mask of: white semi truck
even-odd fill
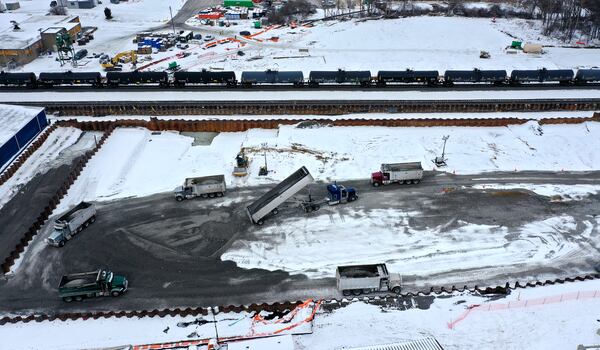
[[[219,197],[223,196],[226,190],[225,175],[213,175],[209,176],[190,178],[186,178],[183,185],[175,188],[173,192],[177,201],[183,201],[184,199],[188,199],[196,197],[209,198]]]
[[[419,183],[423,176],[423,169],[420,162],[409,162],[405,163],[401,163],[381,164],[380,170],[371,174],[371,182],[373,186],[377,187],[381,185],[387,185],[393,183],[408,184],[412,183],[415,184]]]
[[[247,207],[246,210],[251,222],[260,225],[264,224],[264,218],[270,214],[274,215],[278,213],[278,207],[305,187],[314,181],[313,177],[309,172],[306,167],[303,166],[281,182],[276,186]]]
[[[392,292],[398,294],[401,292],[402,279],[400,274],[396,273],[389,273],[385,264],[374,264],[370,265],[358,265],[338,266],[336,270],[336,281],[338,290],[340,290],[344,296],[353,295],[357,296],[363,293],[380,292]]]
[[[94,204],[86,202],[81,202],[76,206],[60,216],[59,218],[54,221],[54,230],[46,240],[47,243],[52,246],[61,247],[76,234],[77,234],[96,220],[96,209]]]

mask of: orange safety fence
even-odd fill
[[[266,320],[259,315],[253,316],[249,334],[244,336],[222,337],[219,338],[219,342],[228,342],[245,340],[259,338],[266,338],[274,336],[293,329],[307,323],[312,322],[320,306],[322,301],[320,300],[315,303],[311,312],[307,317],[294,323],[278,329],[271,331],[259,333],[255,333],[255,327],[257,323],[267,324],[275,324],[291,322],[291,321],[298,313],[300,311],[309,307],[313,304],[313,300],[310,299],[299,305],[290,312],[291,317],[283,317],[287,320],[281,319],[270,322]],[[158,350],[182,348],[192,346],[207,345],[210,339],[209,337],[204,339],[200,339],[181,341],[139,345],[134,345],[131,350]]]
[[[522,308],[559,303],[576,300],[584,300],[600,298],[600,290],[594,291],[583,291],[568,293],[552,296],[531,299],[511,301],[507,303],[491,303],[484,305],[479,304],[469,305],[466,311],[454,320],[446,324],[449,329],[453,329],[457,324],[465,319],[470,314],[474,311],[494,311],[518,308]]]

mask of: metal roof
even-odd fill
[[[353,348],[349,348],[348,350],[443,350],[443,349],[436,339],[431,337],[406,341],[394,343]]]
[[[38,115],[44,109],[40,107],[25,107],[13,105],[4,105],[0,104],[0,146],[2,145],[10,139],[30,121]]]

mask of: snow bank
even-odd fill
[[[542,185],[536,184],[481,184],[472,186],[472,188],[481,189],[499,189],[503,190],[520,189],[525,189],[544,196],[553,197],[557,196],[565,200],[579,200],[587,196],[600,192],[600,186],[592,185],[566,185],[546,184]]]

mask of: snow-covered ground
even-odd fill
[[[312,278],[335,277],[336,266],[385,262],[390,270],[404,275],[417,274],[421,276],[442,275],[458,268],[464,271],[475,270],[480,267],[493,268],[504,268],[508,266],[525,264],[533,266],[570,257],[575,254],[595,254],[595,246],[563,239],[563,234],[576,230],[577,224],[573,217],[565,215],[528,223],[516,228],[511,229],[498,225],[485,225],[451,220],[440,225],[434,225],[421,229],[412,228],[409,220],[426,218],[425,213],[397,209],[357,210],[350,209],[340,213],[326,211],[317,216],[309,216],[284,219],[277,225],[266,226],[253,230],[251,239],[235,241],[230,248],[222,255],[221,260],[233,260],[241,267],[288,271],[292,273],[303,273]],[[598,230],[600,220],[589,219],[582,235],[588,238]],[[448,231],[447,225],[459,226]],[[372,238],[375,231],[378,238]],[[385,197],[389,201],[394,199]]]
[[[93,133],[86,133],[84,138],[82,138],[82,131],[75,128],[66,128],[60,127],[52,132],[47,139],[37,151],[32,154],[13,176],[0,186],[0,208],[15,196],[21,187],[27,184],[31,179],[37,175],[45,173],[50,167],[57,167],[66,163],[65,158],[61,157],[61,153],[68,149],[72,152],[81,152],[94,146],[94,142]],[[81,139],[76,147],[71,147]]]
[[[600,186],[594,185],[562,185],[540,184],[480,184],[476,185],[473,185],[472,188],[481,189],[494,189],[507,190],[522,189],[531,191],[540,195],[551,197],[562,200],[580,200],[590,195],[600,192]]]
[[[171,317],[119,318],[78,320],[74,321],[53,321],[7,324],[0,327],[0,336],[6,349],[38,349],[57,350],[103,348],[122,346],[197,340],[215,338],[215,324],[212,320],[216,320],[219,338],[240,337],[250,338],[262,335],[287,335],[307,333],[311,331],[311,321],[306,322],[311,316],[315,303],[307,302],[305,306],[299,308],[282,317],[275,316],[273,320],[256,320],[253,312],[231,313],[217,313],[214,317],[210,314],[206,316]],[[260,316],[268,316],[269,312],[261,312]],[[255,346],[248,349],[260,349]]]
[[[424,310],[418,308],[418,301],[412,300],[402,306],[410,308],[404,312],[393,306],[387,307],[356,302],[330,313],[318,313],[313,324],[313,334],[294,337],[297,350],[326,350],[392,343],[434,336],[445,350],[461,349],[576,349],[578,345],[596,345],[600,343],[598,312],[600,308],[600,281],[584,282],[513,291],[508,297],[496,299],[458,293],[449,298],[436,298],[429,308]],[[472,305],[481,305],[481,309],[475,309],[451,329],[447,325],[456,320]]]
[[[138,67],[162,59],[166,60],[147,69],[164,70],[170,62],[175,61],[185,70],[220,69],[237,71],[273,69],[286,70],[302,70],[306,75],[310,70],[362,69],[371,70],[373,74],[378,70],[431,69],[442,71],[449,69],[496,69],[577,68],[598,66],[598,50],[547,48],[545,55],[530,55],[520,52],[509,55],[505,49],[514,39],[508,33],[527,42],[559,45],[554,39],[540,36],[540,22],[515,19],[500,19],[495,23],[483,18],[443,17],[414,17],[398,19],[360,22],[355,20],[344,21],[316,22],[314,27],[301,27],[294,29],[287,27],[272,29],[250,39],[241,38],[238,32],[246,30],[256,33],[251,20],[240,20],[238,24],[227,27],[200,25],[196,19],[187,23],[196,26],[195,33],[215,35],[216,39],[235,38],[241,41],[222,44],[208,49],[204,41],[192,42],[186,52],[190,56],[182,58],[175,55],[185,50],[176,49],[154,54],[149,61],[139,63]],[[69,14],[79,16],[83,26],[96,26],[95,39],[86,45],[75,49],[87,49],[89,53],[106,53],[110,55],[137,48],[132,42],[133,34],[169,24],[169,5],[175,13],[182,5],[182,0],[140,0],[121,3],[117,5],[110,4],[114,19],[106,22],[103,15],[104,5],[90,10],[69,9]],[[81,71],[102,70],[97,58],[81,59],[79,67],[61,67],[53,55],[39,58],[21,69],[28,71],[60,71],[68,69]],[[45,2],[24,0],[14,15],[33,14],[39,15],[47,12],[48,6]],[[487,51],[493,56],[486,60],[478,58],[481,50]],[[4,14],[5,19],[10,20],[11,14]],[[271,37],[278,37],[278,42],[271,41]],[[239,56],[237,51],[243,51],[245,55]],[[171,30],[167,26],[163,31]]]
[[[496,349],[500,343],[504,349],[575,349],[579,344],[591,345],[600,343],[599,328],[597,311],[600,307],[600,281],[595,280],[526,289],[520,289],[503,298],[490,298],[464,293],[455,293],[447,297],[409,299],[381,306],[357,301],[329,312],[322,305],[312,322],[281,333],[292,334],[296,350],[328,350],[391,343],[428,337],[435,337],[444,349]],[[215,336],[213,323],[193,322],[197,320],[211,321],[213,317],[172,317],[140,319],[117,318],[80,321],[33,322],[3,325],[0,330],[4,345],[13,349],[70,349],[108,347],[129,344],[142,344],[200,339]],[[308,316],[306,312],[300,312],[289,322],[280,323],[278,318],[266,323],[252,322],[249,314],[216,314],[219,336],[246,335],[253,333],[270,332],[294,324]],[[249,347],[249,349],[290,349],[286,347]]]
[[[288,114],[284,115],[179,115],[167,116],[161,115],[159,120],[254,120],[277,119],[304,121],[366,119],[364,120],[375,119],[383,120],[390,119],[475,119],[488,119],[511,118],[531,120],[537,120],[559,118],[589,118],[594,116],[594,112],[586,111],[551,111],[549,112],[525,112],[461,113],[398,113],[394,114],[384,113],[358,113],[339,115],[292,115]],[[150,121],[153,116],[129,115],[85,116],[58,116],[50,115],[48,120],[58,121],[63,120],[94,121],[111,121],[128,119]]]
[[[334,91],[312,90],[307,88],[299,91],[287,91],[283,90],[273,91],[244,91],[240,90],[216,91],[172,91],[168,90],[114,92],[94,92],[86,91],[82,92],[52,91],[40,92],[34,91],[0,92],[0,103],[36,102],[113,101],[267,101],[310,100],[495,100],[518,99],[600,99],[600,89],[582,90],[578,89],[560,90],[508,90],[498,91],[494,90],[464,91],[408,90],[347,91],[341,90]]]
[[[245,132],[219,133],[208,146],[192,146],[193,138],[173,132],[163,132],[155,136],[147,129],[117,129],[84,170],[61,203],[61,207],[72,205],[81,200],[106,200],[134,196],[141,196],[172,190],[187,177],[224,174],[229,187],[279,182],[301,166],[306,166],[316,179],[321,181],[364,179],[383,162],[421,161],[425,169],[432,169],[433,165],[431,161],[442,148],[442,135],[451,135],[446,150],[449,159],[446,171],[465,174],[501,170],[514,170],[585,171],[598,169],[600,142],[596,135],[600,132],[600,124],[595,122],[570,125],[540,125],[533,121],[523,125],[484,128],[472,127],[425,127],[403,128],[373,127],[325,127],[301,129],[291,125],[272,130],[252,129]],[[250,159],[249,177],[241,178],[232,177],[235,157],[243,146]],[[266,177],[256,177],[265,151],[271,173]]]

